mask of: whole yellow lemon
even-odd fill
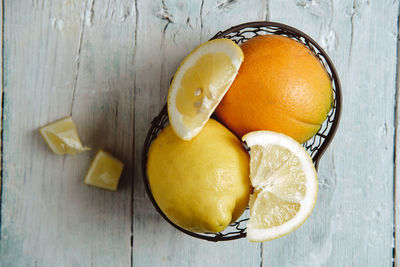
[[[249,177],[249,156],[236,136],[221,124],[211,119],[206,124],[200,133],[190,141],[184,141],[177,137],[170,126],[166,127],[153,142],[149,150],[147,169],[151,191],[157,203],[161,209],[170,220],[183,228],[193,232],[220,232],[241,215],[247,206],[251,189]]]

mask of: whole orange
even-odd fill
[[[330,79],[322,64],[308,48],[299,42],[287,37],[275,35],[265,35],[252,38],[241,45],[244,55],[244,61],[235,80],[216,110],[217,118],[239,137],[249,132],[259,130],[269,130],[283,133],[290,136],[302,144],[317,133],[331,108],[333,99],[332,87]]]

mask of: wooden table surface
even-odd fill
[[[399,0],[206,0],[198,1],[154,0],[3,0],[1,5],[2,77],[2,116],[0,266],[273,266],[392,266],[394,262],[400,263],[394,249],[400,246],[400,183],[396,182],[400,174],[398,83]],[[141,150],[149,123],[166,101],[169,81],[183,57],[196,46],[212,37],[216,32],[244,22],[268,20],[291,25],[307,33],[325,48],[337,68],[343,89],[342,120],[336,137],[321,161],[319,169],[319,195],[316,207],[310,219],[296,232],[274,241],[262,243],[250,243],[245,239],[221,243],[198,240],[177,231],[158,215],[145,193],[141,173]],[[39,135],[38,127],[71,114],[82,139],[93,150],[76,156],[58,156],[51,153]],[[83,185],[83,178],[91,160],[99,148],[107,149],[126,164],[118,191],[111,192]]]

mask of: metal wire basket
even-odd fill
[[[334,100],[332,108],[317,134],[303,145],[312,157],[314,164],[317,168],[320,159],[333,138],[337,129],[339,123],[341,110],[341,85],[335,68],[331,60],[324,50],[312,39],[304,33],[294,28],[284,24],[264,21],[260,21],[241,24],[219,32],[211,39],[224,38],[228,38],[239,44],[243,43],[251,38],[259,35],[272,34],[285,36],[294,39],[308,47],[316,56],[324,66],[331,79],[334,96]],[[160,215],[173,226],[182,232],[194,237],[210,241],[226,241],[241,238],[246,236],[246,225],[249,218],[249,213],[248,208],[238,220],[227,227],[223,232],[217,233],[197,233],[191,232],[182,228],[170,221],[157,204],[152,194],[148,179],[146,168],[148,151],[152,142],[158,135],[161,130],[167,125],[168,121],[167,105],[165,104],[159,114],[153,119],[144,144],[142,159],[142,166],[143,178],[146,191],[152,203]]]

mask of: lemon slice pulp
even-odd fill
[[[243,139],[250,149],[250,179],[255,191],[250,198],[250,219],[247,225],[247,236],[250,241],[259,242],[275,239],[290,233],[302,225],[312,212],[316,201],[318,190],[318,183],[316,170],[310,157],[303,147],[296,141],[285,135],[278,133],[267,131],[257,131],[245,135]]]
[[[82,146],[79,136],[77,132],[76,126],[71,117],[67,117],[46,125],[40,128],[39,131],[42,137],[52,152],[59,155],[68,154],[74,155],[85,151],[90,150],[90,148]]]
[[[122,172],[124,165],[121,161],[109,153],[103,150],[99,150],[91,164],[88,171],[84,181],[85,184],[106,189],[115,191],[117,188],[120,176]]]
[[[194,49],[183,61],[175,74],[170,86],[167,99],[169,119],[173,130],[182,140],[190,140],[198,134],[213,112],[229,88],[236,76],[244,58],[243,53],[240,47],[232,41],[228,39],[215,39],[207,42]]]

